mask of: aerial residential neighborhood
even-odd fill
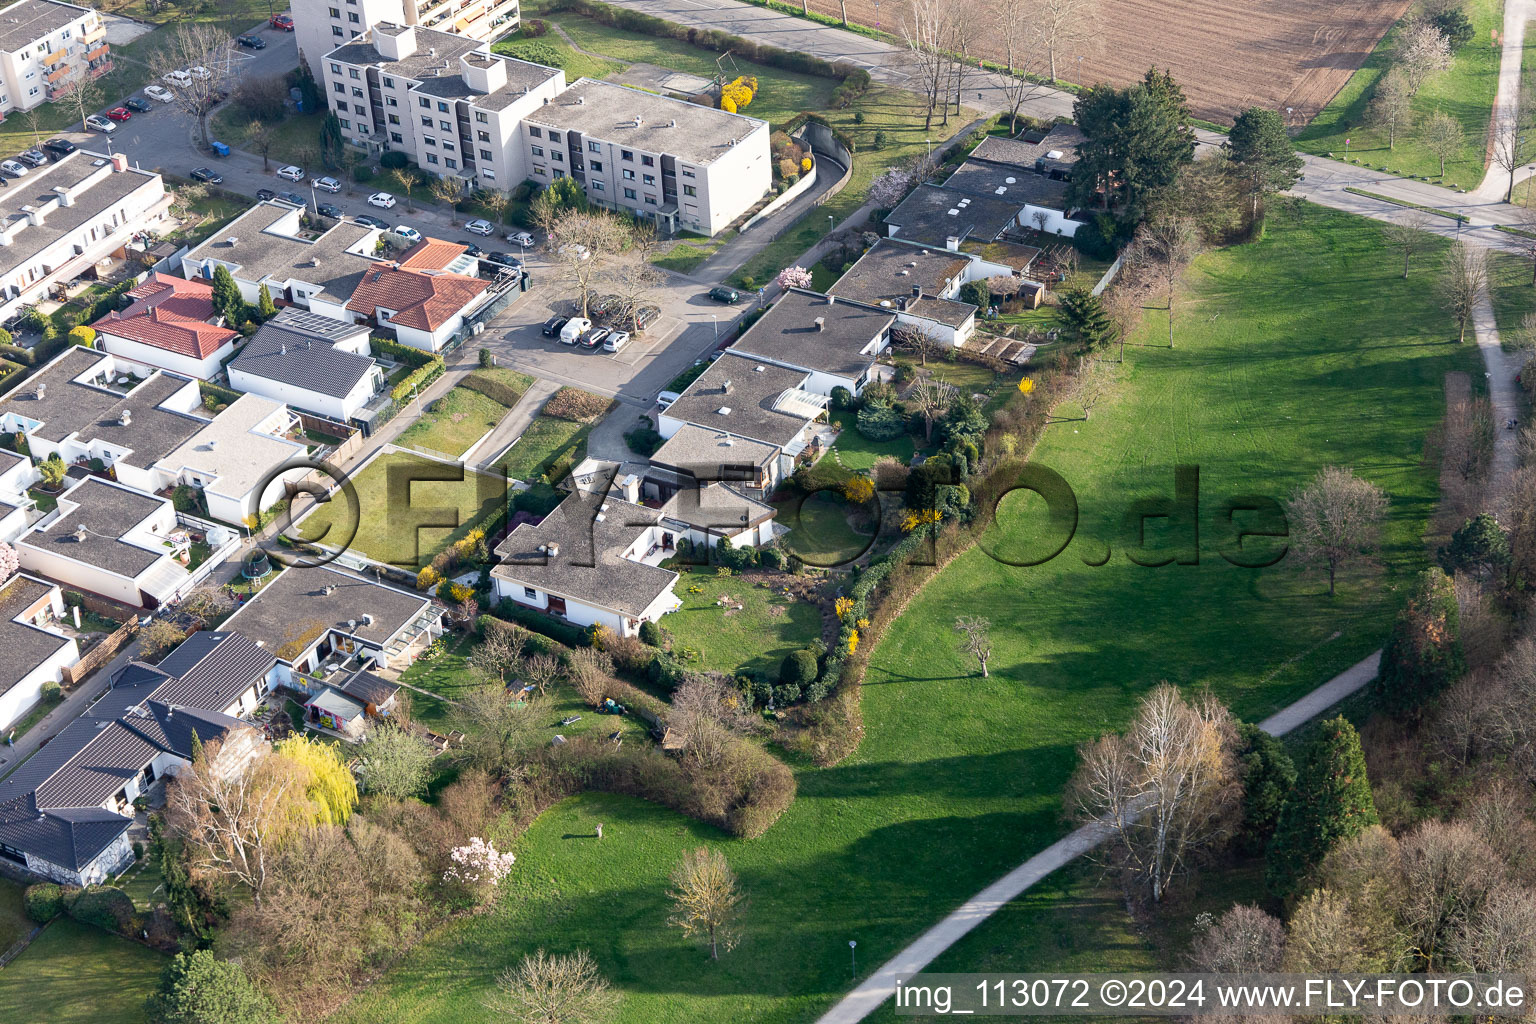
[[[303,0],[286,9],[242,0],[19,0],[0,8],[0,651],[0,1020],[40,1024],[844,1024],[959,1015],[1149,1017],[1516,1019],[1536,968],[1536,601],[1536,87],[1523,66],[1533,8],[1522,0],[1144,5],[1127,0]]]

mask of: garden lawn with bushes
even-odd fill
[[[34,925],[26,916],[23,894],[23,886],[7,878],[0,878],[0,951],[4,951],[27,934]]]
[[[367,463],[352,479],[358,502],[358,527],[349,547],[374,560],[412,569],[427,565],[434,556],[468,533],[472,525],[504,508],[507,500],[504,482],[496,477],[401,451],[387,451]],[[299,520],[297,527],[301,539],[331,545],[343,544],[351,505],[340,491]]]
[[[778,522],[791,531],[779,542],[786,552],[800,558],[810,566],[833,567],[848,564],[869,549],[876,538],[872,532],[860,532],[849,520],[850,506],[842,496],[824,490],[800,497],[792,497],[775,503],[779,511]],[[899,500],[899,495],[892,495],[885,500]]]
[[[852,411],[831,412],[831,420],[842,428],[826,458],[832,458],[845,469],[857,472],[868,471],[877,459],[883,456],[893,457],[904,465],[908,464],[917,450],[917,440],[911,433],[888,441],[870,440],[858,431],[856,426],[857,414]]]
[[[483,394],[462,386],[457,386],[432,402],[428,410],[399,436],[398,442],[401,446],[427,450],[457,459],[491,430],[508,411],[508,407]]]
[[[1346,137],[1350,159],[1371,167],[1386,167],[1395,173],[1427,177],[1441,183],[1439,161],[1418,138],[1418,129],[1438,110],[1451,114],[1463,126],[1464,142],[1459,155],[1447,161],[1444,184],[1472,190],[1484,177],[1486,140],[1496,88],[1501,49],[1490,46],[1490,31],[1503,28],[1502,0],[1468,0],[1464,7],[1474,29],[1470,40],[1455,53],[1452,68],[1427,80],[1412,101],[1412,125],[1398,133],[1394,148],[1389,149],[1385,130],[1370,124],[1369,108],[1375,86],[1390,70],[1392,46],[1406,19],[1397,23],[1323,110],[1295,137],[1298,150],[1344,159]],[[1525,48],[1536,46],[1536,38],[1527,33]]]
[[[54,921],[17,958],[0,971],[0,1005],[23,1015],[12,1019],[60,1024],[144,1024],[146,999],[155,988],[167,959],[164,954],[62,916]]]
[[[1063,833],[1059,792],[1075,761],[1075,744],[1126,722],[1136,698],[1159,681],[1210,686],[1243,717],[1257,719],[1309,691],[1381,644],[1402,585],[1425,563],[1423,536],[1436,495],[1435,472],[1422,461],[1424,440],[1441,415],[1443,373],[1477,369],[1475,347],[1459,345],[1427,288],[1430,262],[1405,283],[1374,222],[1305,206],[1299,215],[1274,213],[1264,241],[1200,258],[1177,321],[1179,348],[1156,347],[1164,327],[1150,317],[1132,341],[1118,399],[1100,403],[1091,421],[1050,426],[1036,456],[1074,486],[1083,514],[1077,538],[1060,558],[1032,570],[1002,566],[977,549],[961,556],[916,597],[875,650],[863,690],[865,738],[857,753],[832,768],[798,767],[796,801],[765,835],[745,842],[638,800],[592,794],[565,801],[540,818],[517,843],[518,865],[496,912],[445,925],[336,1018],[343,1024],[472,1024],[493,1019],[482,1003],[496,973],[529,949],[586,949],[625,995],[620,1024],[702,1024],[728,1018],[787,1024],[813,1019],[850,986],[847,940],[857,938],[862,976],[954,907]],[[1219,502],[1233,493],[1283,496],[1328,464],[1355,466],[1393,496],[1380,567],[1345,574],[1337,598],[1286,562],[1267,570],[1239,569],[1217,557]],[[1139,968],[1149,963],[1119,914],[1077,924],[1073,908],[1101,897],[1065,875],[988,925],[966,948],[988,964],[1035,962]],[[703,841],[725,850],[750,902],[741,945],[716,963],[666,923],[666,873],[684,849]],[[1171,492],[1173,463],[1200,464],[1205,547],[1200,565],[1142,569],[1124,560],[1117,524],[1128,500]],[[995,652],[989,681],[959,654],[951,626],[963,612],[991,617]],[[1028,535],[1029,503],[1008,498],[996,540],[1016,551]],[[1108,565],[1090,568],[1107,543],[1116,550]],[[589,839],[597,821],[605,822],[604,842]]]
[[[558,463],[570,462],[572,466],[580,459],[591,426],[551,416],[539,415],[534,418],[528,428],[514,446],[507,451],[498,464],[505,471],[508,478],[533,483],[538,481],[542,474]]]
[[[551,32],[541,37],[531,38],[521,34],[499,40],[492,45],[493,52],[563,70],[568,84],[582,77],[603,79],[626,69],[626,64],[578,52],[555,33]]]
[[[733,674],[749,671],[764,673],[777,681],[781,661],[790,651],[802,648],[821,637],[821,611],[816,604],[782,594],[738,576],[719,576],[713,567],[681,566],[674,592],[683,605],[660,621],[674,636],[673,652],[690,670],[723,672]],[[728,597],[731,608],[716,603]]]

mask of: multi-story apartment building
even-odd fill
[[[60,97],[78,82],[96,79],[112,69],[111,49],[105,38],[107,29],[96,11],[56,0],[20,0],[0,10],[0,117],[13,110],[27,110]]]
[[[592,202],[652,219],[666,234],[682,228],[708,236],[718,233],[760,199],[771,184],[768,122],[603,81],[583,78],[523,118],[523,143],[532,181],[544,184],[568,174],[581,183]]]
[[[372,152],[403,151],[422,168],[437,175],[461,179],[467,187],[509,188],[530,176],[525,148],[518,143],[519,122],[566,87],[561,70],[489,53],[488,44],[460,35],[393,23],[375,25],[369,35],[331,50],[322,62],[326,96],[337,114],[346,139]]]
[[[382,23],[431,29],[486,43],[516,30],[520,22],[519,0],[293,0],[291,7],[300,55],[318,79],[323,57],[336,47],[357,38]]]

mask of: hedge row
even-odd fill
[[[472,371],[460,382],[460,386],[479,393],[510,408],[514,407],[522,397],[523,392],[495,378]]]
[[[242,396],[242,392],[206,381],[199,381],[199,391],[204,404],[207,408],[212,409],[220,405],[230,405]]]
[[[496,606],[496,615],[500,618],[509,620],[570,647],[590,646],[590,636],[585,630],[533,608],[520,604],[505,598]]]
[[[414,393],[418,394],[445,372],[445,365],[441,359],[433,357],[427,362],[419,366],[393,388],[391,395],[392,400],[398,403],[404,401]]]
[[[387,356],[395,361],[418,367],[424,366],[434,358],[433,354],[381,337],[374,336],[369,339],[375,356]]]

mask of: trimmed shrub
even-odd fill
[[[57,700],[62,694],[62,687],[60,683],[52,680],[48,680],[43,683],[39,690],[41,698],[45,701],[50,701]]]
[[[856,423],[858,432],[867,439],[874,441],[894,440],[907,432],[906,418],[888,402],[880,401],[866,402],[858,412]]]
[[[629,448],[637,454],[649,458],[664,444],[664,438],[648,423],[625,434],[624,439]]]
[[[715,560],[717,564],[736,572],[744,571],[756,563],[756,550],[749,543],[738,547],[733,544],[729,538],[722,538],[714,549]]]
[[[516,405],[523,395],[517,389],[489,375],[471,372],[457,385],[481,394],[510,408]]]
[[[133,901],[122,889],[114,886],[92,886],[85,888],[68,908],[70,915],[77,920],[116,933],[124,933],[132,926],[135,913]]]
[[[798,688],[816,680],[818,668],[816,656],[808,649],[799,649],[791,652],[782,659],[779,674],[779,679],[781,684]]]
[[[441,359],[434,358],[418,367],[392,389],[391,398],[397,403],[405,401],[413,395],[423,390],[445,372],[445,365]]]
[[[605,413],[611,404],[611,399],[572,387],[563,387],[548,399],[541,414],[569,421],[584,424],[593,422]]]
[[[38,883],[27,887],[24,892],[25,911],[28,918],[37,923],[47,923],[59,915],[64,909],[63,889],[56,883]]]
[[[536,609],[521,605],[508,599],[498,603],[495,614],[499,618],[513,622],[571,647],[583,647],[588,645],[590,638],[584,629],[553,617]]]
[[[669,645],[670,639],[669,631],[655,621],[647,620],[641,623],[639,630],[639,637],[641,641],[652,647],[665,649]]]
[[[856,403],[855,398],[851,390],[843,386],[837,386],[831,391],[830,402],[832,409],[840,411],[854,407]]]
[[[784,570],[786,561],[786,554],[780,549],[775,547],[761,548],[758,553],[758,562],[762,567],[775,570]]]
[[[391,170],[404,168],[409,164],[408,155],[402,151],[387,151],[380,156],[379,163],[382,168]]]

